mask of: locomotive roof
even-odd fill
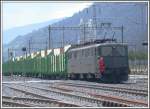
[[[81,49],[94,48],[100,46],[113,45],[127,46],[127,44],[125,43],[103,43],[99,44],[94,44],[83,46],[74,47],[69,50],[70,51],[83,50]]]

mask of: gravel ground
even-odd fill
[[[11,77],[5,76],[2,79],[3,84],[2,87],[2,95],[9,96],[26,97],[30,97],[34,98],[34,97],[30,95],[26,95],[21,92],[15,91],[5,86],[6,85],[8,85],[12,87],[20,88],[20,89],[32,92],[46,96],[63,101],[64,101],[77,104],[81,106],[92,106],[96,107],[97,106],[101,106],[101,104],[91,103],[87,101],[81,101],[80,99],[68,97],[67,96],[59,95],[55,93],[51,93],[44,91],[27,87],[21,86],[21,84],[25,84],[30,86],[42,88],[54,90],[60,91],[61,90],[49,88],[53,85],[56,86],[60,83],[65,82],[66,82],[78,84],[95,85],[110,85],[118,87],[123,87],[137,89],[141,89],[148,90],[148,79],[144,78],[144,80],[141,76],[139,79],[139,76],[135,77],[132,76],[125,84],[108,84],[92,82],[82,81],[76,80],[78,81],[68,80],[44,80],[37,78],[32,78],[15,76]],[[71,93],[71,94],[84,96],[86,97],[90,97],[87,93],[87,92],[99,94],[114,96],[117,96],[125,98],[132,100],[138,100],[146,102],[148,101],[148,97],[137,96],[129,94],[125,94],[117,92],[108,91],[102,90],[98,90],[86,88],[77,88],[69,86],[70,87],[64,86],[60,86],[66,89],[70,89],[74,91],[69,93]],[[80,91],[84,92],[86,93],[81,93]]]
[[[39,80],[43,80],[38,78],[24,77],[13,75],[13,77],[7,76],[2,76],[2,80],[3,82],[16,81],[30,81],[33,80],[31,81]]]
[[[138,96],[130,94],[123,93],[111,91],[104,90],[100,90],[88,88],[84,88],[78,87],[79,88],[70,86],[69,87],[67,86],[61,86],[62,88],[67,89],[73,90],[73,92],[71,93],[75,94],[80,95],[78,94],[85,96],[83,95],[87,96],[87,93],[92,93],[106,95],[114,96],[118,96],[123,98],[137,100],[141,100],[147,102],[148,98],[149,97]],[[39,87],[46,89],[50,89],[50,88],[52,85],[50,84],[49,85],[45,84],[39,84],[41,83],[37,84],[34,83],[29,85]],[[54,85],[52,86],[57,86],[56,87],[59,85]],[[80,93],[83,92],[85,93]]]
[[[91,107],[95,106],[96,106],[96,105],[87,101],[82,102],[84,101],[81,102],[78,98],[72,98],[68,96],[63,96],[56,93],[51,92],[53,93],[48,92],[50,91],[45,91],[33,88],[27,88],[27,86],[25,90],[24,87],[25,86],[21,86],[17,85],[18,86],[12,86],[23,90],[24,90],[38,94],[48,97],[59,100],[65,102],[74,103],[81,106],[93,106]]]

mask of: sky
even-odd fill
[[[25,3],[19,2],[3,2],[2,9],[2,14],[3,30],[7,30],[15,27],[26,26],[24,25],[39,23],[52,20],[55,19],[67,17],[69,17],[73,15],[75,13],[82,10],[83,9],[90,6],[93,3],[91,2],[23,2]]]

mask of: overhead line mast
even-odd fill
[[[49,40],[48,45],[49,43],[49,50],[51,47],[51,27],[50,24],[48,29],[49,31]]]

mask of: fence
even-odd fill
[[[135,60],[133,61],[129,60],[129,63],[131,74],[148,74],[148,60]]]

